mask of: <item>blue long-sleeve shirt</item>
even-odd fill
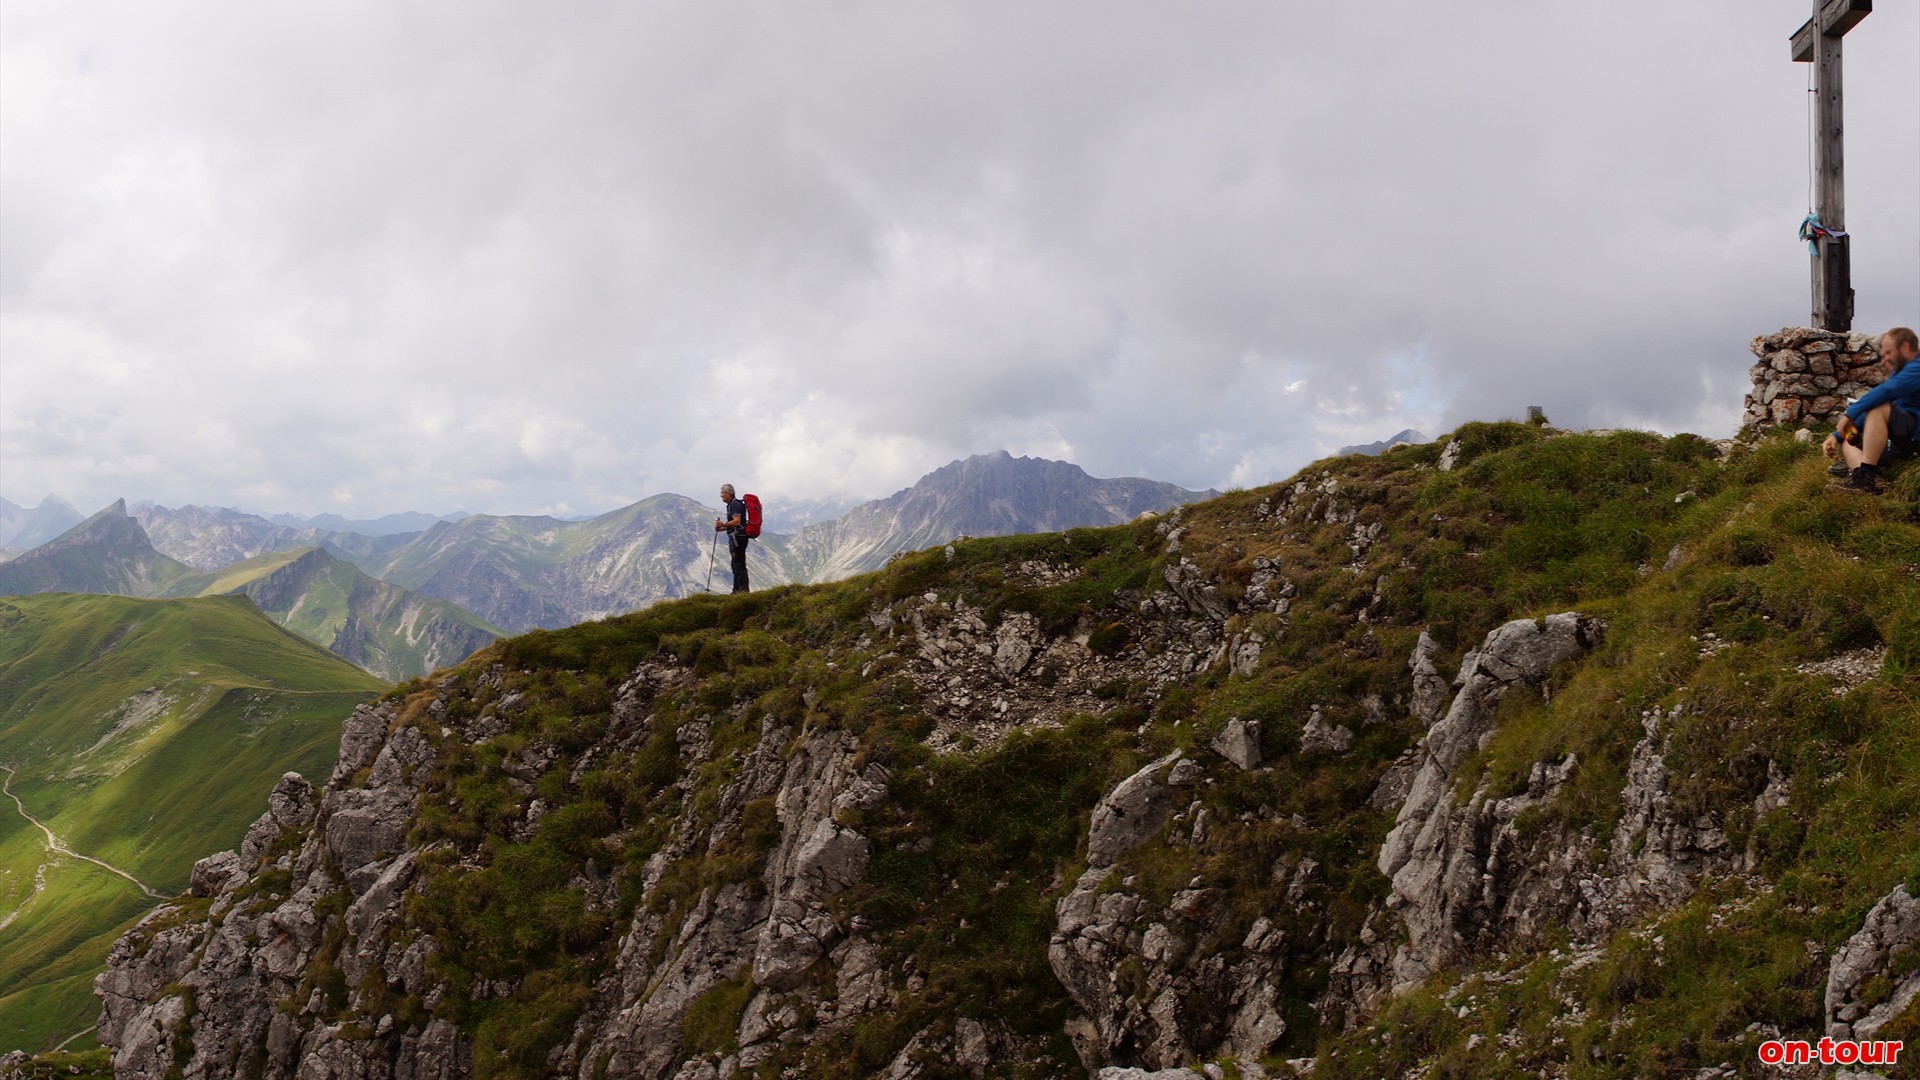
[[[1856,424],[1862,423],[1866,413],[1890,401],[1911,413],[1920,414],[1920,361],[1912,361],[1886,380],[1863,395],[1845,411],[1848,418]]]

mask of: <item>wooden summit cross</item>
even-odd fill
[[[1813,63],[1816,123],[1815,146],[1815,212],[1822,227],[1837,234],[1845,232],[1842,90],[1842,38],[1872,10],[1872,0],[1814,0],[1813,16],[1791,36],[1793,61]],[[1812,259],[1812,317],[1816,326],[1829,331],[1849,332],[1854,307],[1847,236],[1817,236],[1818,255]]]

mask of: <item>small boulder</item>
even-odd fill
[[[1166,780],[1167,771],[1183,756],[1178,750],[1147,765],[1119,784],[1094,810],[1091,820],[1088,850],[1088,865],[1095,868],[1109,865],[1122,854],[1150,837],[1164,825],[1177,800],[1172,787]]]
[[[1244,772],[1258,767],[1262,763],[1263,757],[1260,743],[1261,729],[1259,721],[1245,721],[1233,717],[1211,741],[1211,748]]]
[[[1354,736],[1352,730],[1342,725],[1329,724],[1316,706],[1302,731],[1300,749],[1303,754],[1337,753],[1343,752],[1351,746]]]

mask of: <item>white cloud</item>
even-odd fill
[[[89,507],[118,495],[320,511],[350,488],[356,512],[606,508],[665,489],[703,496],[724,477],[792,502],[885,494],[956,455],[993,449],[1067,457],[1102,475],[1145,474],[1194,486],[1264,483],[1339,445],[1545,406],[1557,423],[1730,430],[1752,335],[1805,319],[1805,263],[1791,234],[1804,208],[1804,69],[1785,56],[1804,2],[1557,4],[1204,5],[1022,3],[645,5],[70,3],[8,3],[0,14],[0,493],[22,502],[56,490]],[[1912,54],[1920,12],[1886,5],[1848,36],[1848,196],[1861,326],[1914,323],[1920,289],[1920,94]]]

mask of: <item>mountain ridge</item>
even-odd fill
[[[1350,454],[1377,455],[1400,445],[1419,445],[1433,441],[1422,433],[1412,429],[1404,429],[1384,440],[1365,444],[1340,447],[1335,456],[1345,456]]]
[[[157,551],[139,524],[128,514],[125,499],[120,499],[48,542],[0,565],[0,594],[56,591],[105,593],[147,597],[193,572],[190,567]]]
[[[455,605],[373,577],[318,546],[271,553],[176,582],[167,592],[175,596],[244,594],[275,622],[387,680],[398,682],[457,662],[505,633]]]
[[[0,565],[0,595],[58,592],[92,593],[149,598],[173,598],[221,593],[241,595],[304,638],[397,682],[458,660],[497,637],[501,630],[444,600],[421,595],[373,577],[320,546],[272,551],[203,572],[158,552],[121,499],[51,542]]]
[[[1920,753],[1908,685],[1920,667],[1920,586],[1905,569],[1920,546],[1920,470],[1906,470],[1879,499],[1826,490],[1825,460],[1784,434],[1725,450],[1695,436],[1554,433],[1518,424],[1472,424],[1439,444],[1318,464],[1290,480],[1109,528],[957,540],[832,584],[672,601],[630,615],[510,639],[351,716],[330,778],[276,793],[309,811],[260,819],[262,843],[200,864],[198,897],[124,939],[101,982],[101,1036],[126,1075],[239,1068],[277,1079],[303,1074],[665,1078],[726,1075],[1049,1076],[1303,1076],[1723,1075],[1773,1037],[1912,1037],[1920,1027],[1917,826],[1920,777],[1896,764]]]

